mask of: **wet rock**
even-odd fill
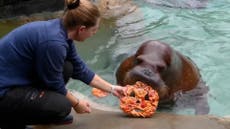
[[[132,0],[99,0],[101,1],[96,1],[96,3],[97,3],[100,10],[103,18],[108,19],[116,19],[123,16],[128,14],[136,10],[137,6],[134,4]]]

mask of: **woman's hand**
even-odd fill
[[[91,111],[91,109],[89,103],[83,100],[77,100],[80,102],[78,104],[73,106],[73,108],[76,112],[81,114],[86,113],[90,113]]]
[[[101,78],[100,76],[96,75],[95,75],[93,79],[90,83],[91,86],[99,89],[112,94],[115,96],[118,96],[116,97],[120,98],[124,96],[124,94],[126,88],[121,86],[115,85],[113,85]]]
[[[111,93],[115,96],[119,98],[123,97],[125,94],[124,95],[126,88],[121,86],[116,85],[112,85],[111,89]]]
[[[67,91],[66,98],[71,102],[72,106],[77,113],[90,113],[91,111],[91,109],[89,103],[83,100],[80,100],[73,95],[70,91]]]

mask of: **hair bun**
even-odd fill
[[[80,4],[80,0],[67,0],[67,7],[69,10],[77,8]]]

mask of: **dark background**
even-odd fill
[[[0,0],[0,19],[2,18],[6,18],[13,17],[21,15],[29,15],[35,13],[47,12],[51,12],[61,10],[65,9],[64,8],[64,0]]]

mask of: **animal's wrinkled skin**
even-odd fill
[[[179,93],[183,94],[184,93],[192,91],[194,89],[198,89],[203,86],[199,86],[201,81],[201,77],[198,69],[194,63],[186,57],[181,54],[173,49],[168,44],[157,41],[150,40],[143,43],[139,48],[135,54],[129,57],[122,62],[117,70],[116,74],[117,82],[120,85],[124,86],[130,84],[130,85],[135,84],[136,81],[141,81],[153,87],[158,93],[160,97],[160,105],[163,105],[178,99]],[[196,108],[196,113],[199,114],[207,114],[209,111],[208,105],[206,100],[202,100],[207,98],[205,95],[201,101],[193,102],[199,105],[203,105],[197,102],[201,102],[206,105],[201,107],[207,109],[199,109],[200,107],[193,106]],[[197,90],[192,94],[197,94],[201,92],[201,94],[207,94],[207,90]],[[207,88],[203,82],[202,85]],[[199,110],[203,110],[200,113]]]

